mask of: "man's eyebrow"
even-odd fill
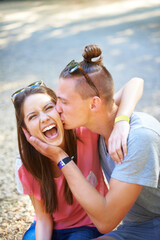
[[[58,96],[57,95],[57,99],[63,100],[67,101],[68,100],[62,97]]]

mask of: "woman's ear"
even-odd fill
[[[97,96],[94,96],[91,101],[90,105],[89,106],[91,111],[97,112],[100,108],[102,103],[101,99]]]

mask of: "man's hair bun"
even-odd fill
[[[82,56],[83,56],[84,60],[85,61],[89,63],[93,62],[98,63],[100,63],[102,60],[101,54],[102,52],[99,46],[95,45],[89,45],[84,48]],[[96,57],[101,57],[96,61],[92,61],[93,58],[98,58]]]

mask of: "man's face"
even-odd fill
[[[63,124],[65,129],[73,129],[82,126],[87,126],[88,121],[89,117],[89,110],[90,98],[83,100],[79,93],[75,90],[75,86],[76,80],[75,78],[68,78],[66,79],[60,78],[58,85],[57,94],[58,100],[56,106],[56,108],[60,115]]]

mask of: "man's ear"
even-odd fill
[[[89,106],[91,111],[97,112],[101,106],[102,101],[101,100],[98,96],[94,96],[91,101],[90,105]]]

